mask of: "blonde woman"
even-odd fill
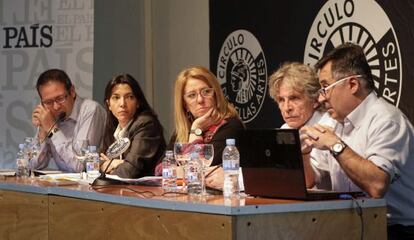
[[[189,68],[182,71],[178,76],[175,83],[174,99],[175,117],[175,133],[170,142],[171,149],[174,142],[210,143],[214,145],[215,154],[213,161],[212,166],[220,164],[222,152],[225,146],[225,140],[228,138],[234,138],[239,130],[245,128],[233,106],[225,99],[218,81],[216,77],[206,68],[198,66]]]
[[[227,138],[235,138],[238,131],[245,128],[236,110],[225,98],[223,94],[217,78],[207,69],[200,66],[188,68],[179,73],[175,82],[174,99],[175,121],[175,132],[171,139],[167,149],[173,149],[174,142],[208,143],[214,145],[214,158],[211,166],[219,165],[222,161],[221,155]],[[162,169],[159,163],[156,172],[158,175]]]

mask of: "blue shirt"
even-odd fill
[[[78,172],[82,170],[81,164],[76,160],[72,145],[73,141],[85,139],[89,140],[89,145],[100,147],[104,131],[104,127],[106,118],[106,113],[103,107],[96,102],[88,99],[83,99],[77,95],[70,116],[63,121],[57,124],[59,129],[51,138],[47,138],[42,144],[40,153],[37,159],[32,160],[31,165],[34,169],[55,168],[67,172]]]

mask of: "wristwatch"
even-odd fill
[[[340,140],[334,144],[330,147],[330,151],[333,156],[335,157],[342,153],[347,146],[342,140]]]
[[[192,129],[190,130],[190,134],[195,134],[197,136],[202,136],[203,135],[203,131],[199,128],[195,128],[197,129]]]
[[[54,127],[50,132],[47,137],[50,138],[54,135],[52,134],[54,134],[59,131],[59,128],[55,127]]]

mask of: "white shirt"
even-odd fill
[[[353,150],[362,157],[371,161],[380,168],[389,174],[390,180],[390,185],[385,197],[387,201],[388,211],[390,217],[388,223],[393,224],[414,225],[414,129],[410,122],[400,110],[375,95],[375,93],[371,93],[365,100],[346,117],[343,124],[337,122],[335,126],[335,131],[340,138]],[[342,170],[335,158],[326,151],[315,150],[320,155],[312,155],[320,165],[313,167],[329,171],[333,190],[340,191],[362,191],[347,176]]]

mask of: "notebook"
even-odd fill
[[[242,169],[245,191],[248,195],[276,198],[307,200],[316,200],[339,199],[355,197],[363,195],[363,192],[338,192],[323,190],[310,190],[306,189],[299,134],[297,129],[247,129],[239,132],[236,140],[236,144],[240,153],[240,165]]]

